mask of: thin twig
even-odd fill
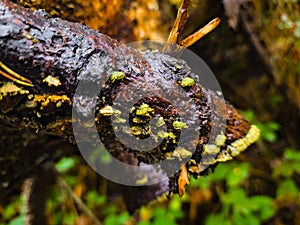
[[[0,70],[0,75],[1,75],[19,84],[27,86],[33,86],[31,81],[15,72],[9,68],[3,63],[0,60],[0,68],[1,68],[7,72],[7,73],[4,72]]]
[[[182,0],[181,4],[178,10],[176,18],[167,40],[167,44],[168,45],[164,46],[163,52],[164,52],[168,51],[168,47],[171,45],[176,45],[178,42],[179,35],[180,35],[188,18],[188,12],[189,0]]]
[[[217,27],[221,20],[219,18],[215,18],[202,28],[200,29],[196,32],[189,36],[183,40],[179,42],[179,46],[180,45],[186,48],[187,47],[191,46],[193,44]]]
[[[71,197],[80,209],[92,220],[93,224],[98,225],[102,225],[102,224],[89,208],[88,208],[82,200],[77,196],[76,195],[67,183],[59,176],[58,175],[57,181],[60,186],[67,191],[67,192]]]

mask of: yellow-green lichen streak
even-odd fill
[[[237,156],[241,152],[245,150],[252,144],[257,141],[260,135],[260,130],[255,125],[251,125],[251,126],[247,134],[243,138],[239,139],[232,143],[230,144],[232,145],[228,146],[230,153],[231,156]]]

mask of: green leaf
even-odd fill
[[[73,158],[65,157],[63,158],[56,163],[56,169],[60,172],[65,172],[74,167],[76,163],[75,159]]]
[[[162,225],[160,224],[169,225],[176,225],[176,218],[179,216],[174,213],[169,211],[168,209],[161,206],[159,206],[154,209],[153,210],[153,225]]]
[[[281,162],[279,165],[274,168],[273,172],[273,176],[276,177],[282,176],[287,178],[291,177],[294,171],[292,167],[289,163],[285,162]]]
[[[205,189],[209,189],[209,188],[211,184],[211,180],[210,176],[205,176],[207,177],[196,178],[192,177],[190,178],[190,182],[188,188],[193,188],[205,190]]]
[[[129,221],[130,217],[128,213],[129,212],[124,212],[118,215],[112,214],[108,215],[104,221],[104,225],[122,225]]]
[[[295,150],[293,149],[287,148],[286,150],[285,148],[284,154],[285,158],[293,161],[300,161],[300,151]]]
[[[213,181],[227,180],[225,179],[229,176],[230,176],[232,169],[233,166],[235,166],[235,163],[231,162],[229,163],[225,163],[219,164],[213,174],[212,174],[207,177],[209,178]]]
[[[260,130],[261,132],[261,138],[269,142],[273,142],[277,139],[277,135],[276,132],[280,129],[280,125],[278,123],[274,122],[270,121],[272,122],[262,123],[260,123],[256,124]]]
[[[169,209],[173,212],[181,212],[181,200],[179,196],[177,195],[175,195],[171,200],[169,203]]]
[[[2,216],[4,220],[7,220],[11,218],[15,215],[16,212],[15,207],[13,204],[9,204],[5,209],[2,215]]]
[[[251,205],[255,206],[251,208],[259,214],[259,218],[264,221],[270,218],[274,215],[276,211],[273,203],[273,199],[271,197],[267,196],[260,195],[258,196],[254,196],[250,198]]]
[[[224,217],[224,216],[220,214],[215,214],[217,215],[210,214],[210,215],[206,217],[205,221],[205,225],[231,225],[233,224]]]
[[[25,218],[25,214],[20,214],[19,216],[10,221],[11,222],[7,225],[24,225]]]
[[[299,174],[300,174],[300,162],[295,162],[291,164],[291,166],[296,173]]]
[[[243,164],[238,164],[231,170],[231,174],[227,175],[227,181],[226,179],[228,186],[237,186],[241,184],[249,175],[249,169],[250,167],[248,163],[241,163]]]
[[[292,179],[288,179],[286,180],[281,182],[278,187],[276,193],[277,198],[279,198],[287,200],[287,201],[295,199],[298,195],[299,191],[297,186],[293,180]]]
[[[140,221],[136,224],[139,225],[151,225],[151,222],[147,221]]]
[[[65,213],[63,216],[63,224],[68,225],[73,225],[75,220],[75,214]]]
[[[101,205],[105,204],[107,200],[107,196],[103,195],[100,195],[97,191],[93,190],[87,193],[86,200],[89,207],[91,207],[97,205]]]
[[[247,110],[243,112],[242,111],[243,116],[249,121],[250,121],[250,122],[254,120],[255,114],[254,110]]]
[[[244,215],[240,213],[234,213],[233,218],[233,223],[231,224],[238,225],[259,225],[261,224],[259,219],[253,215],[252,214]]]
[[[274,122],[271,121],[271,122],[266,123],[266,125],[270,131],[271,130],[275,131],[279,130],[280,126],[278,123]]]
[[[230,204],[236,205],[240,205],[247,204],[247,199],[245,191],[241,188],[230,188],[228,192],[220,196],[221,198],[222,203],[226,205],[232,205]]]
[[[107,165],[108,163],[109,165],[112,161],[112,157],[108,151],[107,151],[105,147],[101,145],[101,146],[98,147],[94,149],[93,153],[90,156],[89,160],[94,163],[97,163],[99,160],[100,158],[100,162]]]

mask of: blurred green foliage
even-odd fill
[[[216,170],[215,174],[219,174],[215,176],[209,176],[211,181],[219,183],[224,181],[227,189],[227,191],[219,194],[220,200],[222,204],[222,208],[221,211],[215,214],[208,215],[206,219],[206,225],[221,224],[240,225],[238,224],[251,225],[258,225],[273,216],[276,211],[274,207],[272,198],[268,196],[261,195],[255,196],[248,196],[246,191],[242,185],[244,181],[248,178],[249,174],[249,170],[250,166],[249,163],[243,163],[239,164],[234,162],[231,163],[219,165]],[[217,171],[221,171],[220,173]]]
[[[243,114],[247,120],[254,124],[260,129],[261,133],[260,138],[263,140],[270,142],[275,142],[277,139],[277,131],[279,131],[280,127],[279,123],[272,121],[264,122],[266,123],[258,122],[255,118],[255,114],[254,110],[249,109],[249,110],[244,111]]]
[[[6,207],[2,213],[1,218],[2,216],[2,223],[0,223],[0,225],[22,225],[24,224],[25,214],[24,204],[22,204],[23,202],[23,196],[19,196],[16,200]]]
[[[145,206],[141,209],[139,214],[141,219],[137,224],[138,225],[174,225],[178,224],[178,220],[184,217],[185,213],[182,209],[182,205],[186,198],[181,199],[177,196],[173,196],[173,198],[169,201],[167,205],[163,206],[164,205],[160,205],[152,206],[154,205]]]

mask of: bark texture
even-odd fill
[[[259,134],[253,132],[249,123],[230,104],[226,104],[213,92],[204,88],[198,84],[184,84],[185,78],[196,76],[184,61],[154,51],[140,52],[116,41],[107,36],[78,23],[74,23],[55,18],[50,18],[42,11],[31,11],[6,1],[0,1],[0,59],[4,64],[32,82],[33,87],[25,86],[8,81],[5,77],[0,77],[1,84],[0,91],[0,120],[4,131],[8,128],[14,132],[28,133],[24,140],[36,135],[54,135],[75,145],[72,123],[77,123],[85,129],[79,129],[81,140],[76,139],[77,143],[89,140],[93,135],[91,125],[85,122],[84,118],[91,116],[95,117],[96,128],[103,143],[113,156],[122,161],[135,165],[142,163],[148,163],[152,164],[170,158],[164,166],[167,170],[181,165],[182,152],[175,152],[176,147],[179,142],[181,130],[173,124],[180,121],[179,111],[164,96],[174,96],[174,91],[172,87],[181,87],[195,104],[195,114],[191,115],[188,109],[184,113],[187,118],[186,123],[192,127],[190,131],[198,134],[198,140],[185,140],[185,149],[195,146],[195,152],[189,152],[192,156],[190,160],[173,174],[168,181],[144,189],[147,193],[140,197],[132,209],[147,202],[166,191],[182,195],[189,176],[197,177],[207,174],[208,170],[214,168],[218,162],[226,161],[237,155],[256,140]],[[124,102],[131,103],[133,107],[129,114],[130,133],[140,139],[148,138],[151,134],[149,123],[155,116],[160,115],[166,125],[168,133],[163,135],[161,144],[149,151],[138,151],[142,146],[128,147],[118,139],[114,132],[110,117],[114,112],[111,107],[119,94],[132,84],[142,90],[151,90],[152,95],[147,95],[135,102],[137,93],[133,90],[129,90],[124,97]],[[225,133],[211,134],[213,120],[216,128],[220,128],[222,119],[227,123]],[[212,102],[224,107],[224,112],[214,112],[211,106]],[[10,154],[20,157],[19,151],[24,154],[25,147],[14,149]],[[79,83],[84,83],[86,88],[80,92],[76,92]],[[8,155],[3,145],[0,156],[7,159]],[[101,89],[100,93],[95,96],[91,95],[91,89]],[[13,168],[13,161],[6,161],[7,165],[6,171]],[[125,120],[129,115],[118,115],[119,121]],[[182,100],[177,104],[183,106],[189,105],[187,101]],[[216,139],[213,146],[208,145],[209,138]],[[72,106],[77,116],[76,122],[72,116]],[[114,106],[122,112],[122,104]],[[157,179],[149,175],[148,180]],[[10,179],[7,175],[2,179]],[[220,137],[224,141],[218,141]]]

